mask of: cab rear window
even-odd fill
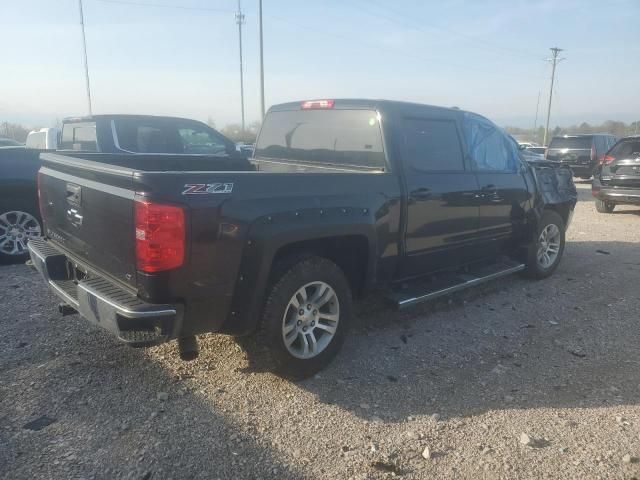
[[[269,113],[266,117],[255,148],[255,157],[273,158],[312,163],[376,168],[381,169],[385,167],[385,160],[380,126],[377,112],[372,110],[320,109],[311,109],[296,111],[278,111]]]
[[[76,123],[68,123],[63,125],[61,141],[59,148],[63,150],[92,151],[97,151],[96,127],[95,122],[80,122]]]

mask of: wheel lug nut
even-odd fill
[[[303,309],[300,309],[299,311],[299,315],[304,315],[304,313],[305,313]]]
[[[297,321],[297,326],[300,326],[302,323],[302,321],[300,320]]]
[[[303,332],[305,332],[307,331],[307,327],[305,327],[307,326],[303,327],[302,331],[303,329]]]
[[[311,310],[312,307],[311,304],[308,304],[307,306],[307,310]]]
[[[313,315],[318,315],[318,310],[316,309],[313,310]]]
[[[312,321],[311,324],[312,327],[316,326],[315,325],[315,321]]]

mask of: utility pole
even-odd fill
[[[262,4],[262,0],[259,0],[259,36],[260,68],[260,88],[261,110],[261,121],[264,119],[265,113],[264,84],[264,72],[263,49],[263,27]]]
[[[86,43],[86,39],[84,23],[83,7],[82,0],[79,0],[80,22],[81,27],[83,44],[84,64],[85,72],[86,88],[88,104],[88,111],[89,115],[92,115],[92,104],[90,88],[90,83],[88,65]]]
[[[534,121],[533,132],[533,137],[534,141],[537,140],[537,134],[536,130],[537,126],[537,121],[539,110],[539,105],[540,101],[541,91],[539,91],[538,94],[537,102],[536,107],[536,112]]]
[[[556,47],[550,49],[552,52],[552,58],[547,60],[552,62],[551,84],[550,88],[548,108],[547,115],[545,131],[544,133],[543,146],[546,146],[547,144],[550,116],[554,84],[556,65],[564,59],[558,59],[558,55],[563,49]]]
[[[238,0],[238,11],[235,17],[238,25],[239,41],[239,49],[240,71],[240,82],[241,104],[241,116],[242,120],[241,124],[242,128],[242,133],[246,132],[245,131],[245,120],[244,97],[243,74],[242,45],[242,26],[244,23],[245,17],[241,10],[241,0]]]

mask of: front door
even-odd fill
[[[477,197],[479,205],[478,238],[486,257],[493,256],[505,252],[513,242],[515,233],[521,231],[530,198],[530,194],[523,176],[517,147],[514,141],[488,120],[474,114],[466,113],[463,124],[473,169],[476,173],[479,189]]]
[[[405,174],[408,199],[405,222],[404,255],[400,272],[402,278],[417,276],[466,263],[474,258],[479,253],[473,248],[476,240],[479,209],[477,202],[478,185],[476,175],[466,163],[461,140],[461,133],[457,116],[454,112],[428,114],[431,110],[426,109],[425,113],[414,117],[402,119],[399,140]]]

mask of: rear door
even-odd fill
[[[478,207],[476,203],[477,182],[474,174],[466,163],[458,117],[454,112],[444,112],[425,109],[400,119],[399,138],[408,197],[404,243],[405,253],[401,269],[401,277],[411,277],[465,263],[474,259],[479,254],[473,248],[477,233]]]
[[[465,113],[464,122],[465,137],[469,151],[472,167],[475,173],[479,187],[478,199],[479,203],[478,239],[485,257],[501,253],[512,241],[515,235],[522,230],[530,196],[522,171],[516,144],[500,129],[488,120],[475,114]]]

